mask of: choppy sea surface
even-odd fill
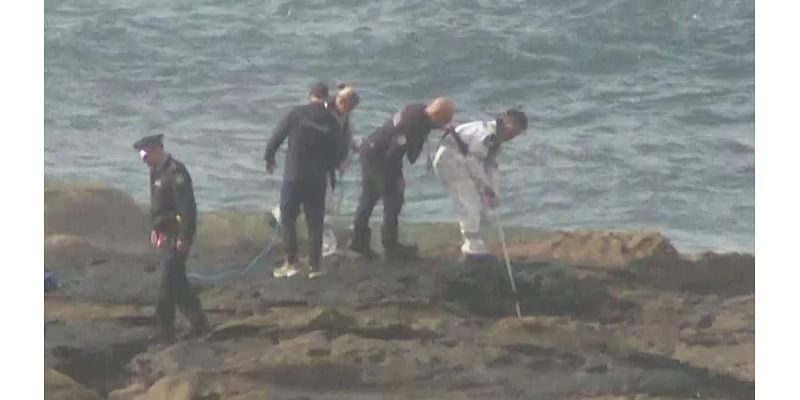
[[[506,223],[549,229],[567,228],[658,229],[686,252],[709,249],[747,251],[754,250],[754,2],[741,0],[530,0],[293,0],[289,1],[129,0],[125,1],[45,0],[45,174],[57,178],[99,181],[130,192],[140,201],[147,201],[147,173],[130,144],[141,136],[155,132],[166,133],[168,150],[190,167],[201,209],[268,209],[278,200],[280,174],[266,175],[262,159],[266,138],[288,106],[303,102],[311,80],[355,82],[364,100],[353,116],[358,136],[370,133],[403,104],[447,93],[457,102],[457,122],[486,118],[513,105],[523,107],[532,122],[527,134],[506,147],[501,159],[502,209]],[[453,216],[450,200],[423,158],[405,170],[409,188],[403,218],[411,220],[450,220]],[[353,213],[358,194],[356,167],[345,177],[343,213]],[[428,140],[432,150],[438,134]]]

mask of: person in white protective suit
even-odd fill
[[[458,126],[453,130],[448,131],[443,138],[434,158],[434,168],[454,203],[457,217],[463,238],[461,249],[465,261],[472,261],[490,257],[480,233],[481,218],[487,215],[488,208],[498,207],[497,158],[502,143],[509,141],[527,130],[527,117],[524,112],[512,108],[494,120],[469,122]]]

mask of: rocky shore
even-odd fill
[[[207,337],[158,348],[149,343],[158,277],[155,254],[148,247],[148,225],[143,210],[127,194],[103,187],[69,184],[45,188],[45,267],[56,274],[61,286],[45,297],[45,390],[47,399],[185,400],[340,399],[754,399],[754,255],[744,254],[681,254],[657,232],[617,232],[595,231],[547,232],[510,228],[507,232],[524,318],[514,318],[511,293],[502,264],[466,267],[457,262],[459,235],[454,224],[417,224],[401,228],[420,245],[423,258],[414,264],[369,263],[344,252],[328,258],[329,275],[316,280],[271,278],[271,268],[280,262],[279,246],[250,273],[210,283],[195,282],[214,329]],[[219,212],[202,214],[197,241],[189,262],[190,271],[212,272],[247,264],[272,237],[267,217],[257,213]],[[347,240],[347,221],[340,221],[340,244]],[[492,235],[495,254],[501,254]]]

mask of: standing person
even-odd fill
[[[340,142],[339,155],[341,162],[338,169],[344,170],[348,165],[347,161],[349,156],[350,150],[353,146],[354,140],[354,129],[350,118],[351,114],[360,103],[361,99],[359,94],[352,85],[342,84],[338,84],[336,93],[328,102],[328,107],[339,123],[341,127],[341,132],[343,140]]]
[[[327,108],[325,103],[328,96],[328,87],[323,83],[316,83],[310,87],[308,104],[292,108],[278,124],[267,144],[265,152],[266,170],[272,175],[276,164],[274,155],[288,136],[288,148],[285,161],[280,199],[280,222],[286,254],[286,260],[283,266],[274,271],[274,277],[290,277],[299,273],[297,254],[296,220],[299,214],[301,204],[305,214],[309,236],[309,278],[314,278],[323,274],[321,267],[322,235],[325,204],[326,179],[338,161],[339,135],[339,124]]]
[[[370,246],[369,218],[378,200],[383,199],[384,217],[382,231],[382,240],[386,257],[390,259],[409,259],[417,256],[417,248],[413,245],[403,245],[398,242],[399,229],[398,219],[404,200],[405,183],[402,171],[403,159],[404,155],[412,165],[416,161],[431,130],[443,128],[450,123],[454,112],[453,102],[445,97],[438,97],[428,104],[418,103],[407,105],[398,111],[378,129],[362,141],[360,148],[360,156],[362,171],[362,189],[353,226],[353,236],[350,249],[368,258],[372,258],[376,255]]]
[[[498,168],[497,159],[501,144],[512,140],[527,129],[527,117],[523,111],[510,109],[493,121],[476,121],[460,125],[453,130],[447,132],[434,158],[434,167],[443,184],[453,200],[463,239],[461,250],[465,261],[474,261],[478,259],[488,257],[488,253],[480,234],[480,226],[481,218],[486,215],[487,207],[494,208],[498,206],[496,174]]]
[[[161,270],[161,278],[156,309],[158,340],[163,343],[170,343],[175,339],[174,327],[176,305],[191,323],[191,335],[202,335],[208,330],[208,323],[197,295],[192,289],[186,275],[186,260],[196,233],[197,210],[191,178],[185,166],[164,150],[162,134],[144,137],[132,146],[138,151],[142,160],[150,169],[151,217],[152,223],[151,242],[159,251]]]
[[[339,123],[341,129],[340,146],[338,150],[338,163],[339,181],[344,174],[349,164],[349,157],[350,149],[354,147],[354,140],[353,127],[350,115],[360,102],[360,96],[352,85],[338,84],[336,93],[327,103],[328,108]],[[330,225],[330,216],[337,212],[337,203],[334,195],[337,188],[337,183],[336,171],[331,171],[326,190],[323,247],[323,255],[332,254],[337,250],[337,242],[334,229]]]

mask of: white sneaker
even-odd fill
[[[309,279],[313,279],[327,275],[326,274],[326,273],[320,270],[316,270],[318,271],[313,271],[309,272],[308,277]]]
[[[282,278],[284,277],[289,278],[301,272],[296,265],[285,262],[281,267],[273,270],[273,276],[276,278]]]
[[[323,234],[322,253],[322,257],[327,257],[332,255],[336,253],[338,245],[336,236],[333,228],[328,225],[325,225]]]
[[[280,205],[277,205],[272,208],[271,208],[270,212],[277,222],[279,224],[280,224],[281,216],[280,209]]]

